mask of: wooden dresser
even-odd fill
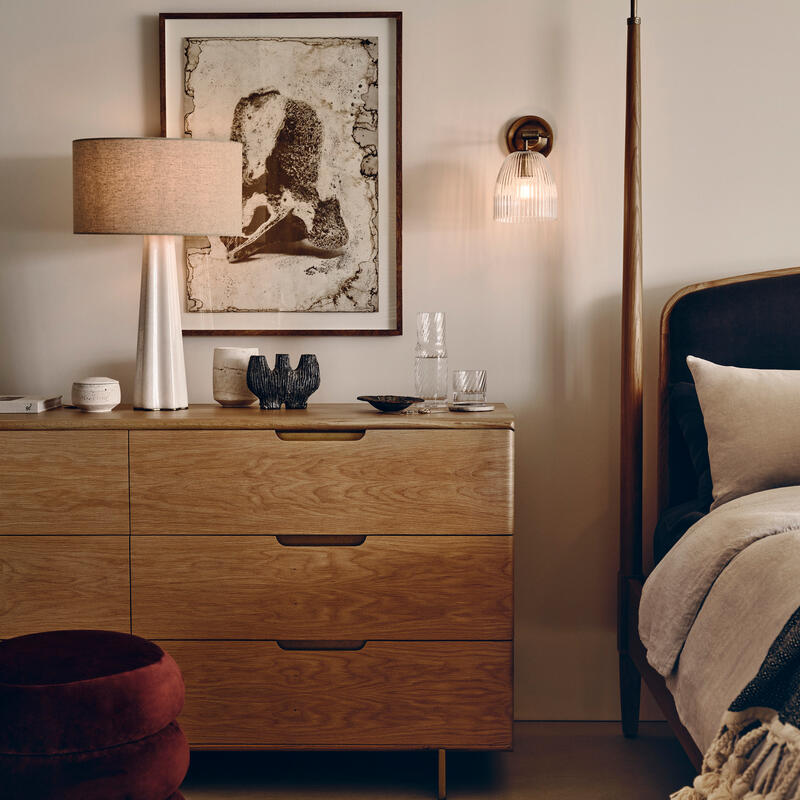
[[[125,409],[95,416],[66,408],[37,415],[2,415],[0,424],[0,639],[45,629],[103,628],[127,631],[158,641],[180,664],[188,688],[181,722],[193,747],[212,749],[508,749],[512,742],[512,642],[513,418],[505,407],[483,414],[381,415],[365,406],[318,404],[303,412],[194,406],[182,412],[135,412]]]

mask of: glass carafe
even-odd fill
[[[418,312],[417,317],[417,342],[415,350],[415,387],[416,395],[424,399],[426,407],[445,406],[447,397],[447,381],[448,373],[445,337],[445,312]]]

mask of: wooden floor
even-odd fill
[[[453,800],[483,798],[507,800],[662,800],[693,779],[693,769],[664,723],[643,723],[640,738],[628,741],[621,736],[619,723],[541,722],[515,723],[515,750],[511,753],[448,753],[448,799]],[[435,798],[436,754],[431,752],[399,753],[221,753],[194,752],[189,774],[182,789],[187,800],[368,800],[410,800]]]

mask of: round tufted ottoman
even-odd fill
[[[104,631],[77,630],[40,633],[0,642],[0,773],[11,796],[33,800],[48,798],[64,800],[164,800],[176,792],[188,768],[189,746],[175,720],[183,705],[184,687],[180,671],[174,660],[154,643],[128,634]]]

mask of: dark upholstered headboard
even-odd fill
[[[693,382],[685,360],[689,354],[726,365],[767,369],[800,369],[800,267],[752,274],[689,286],[676,293],[666,305],[662,313],[659,391],[659,512],[697,496],[698,486],[688,451],[679,427],[670,411],[670,394],[676,383]]]

